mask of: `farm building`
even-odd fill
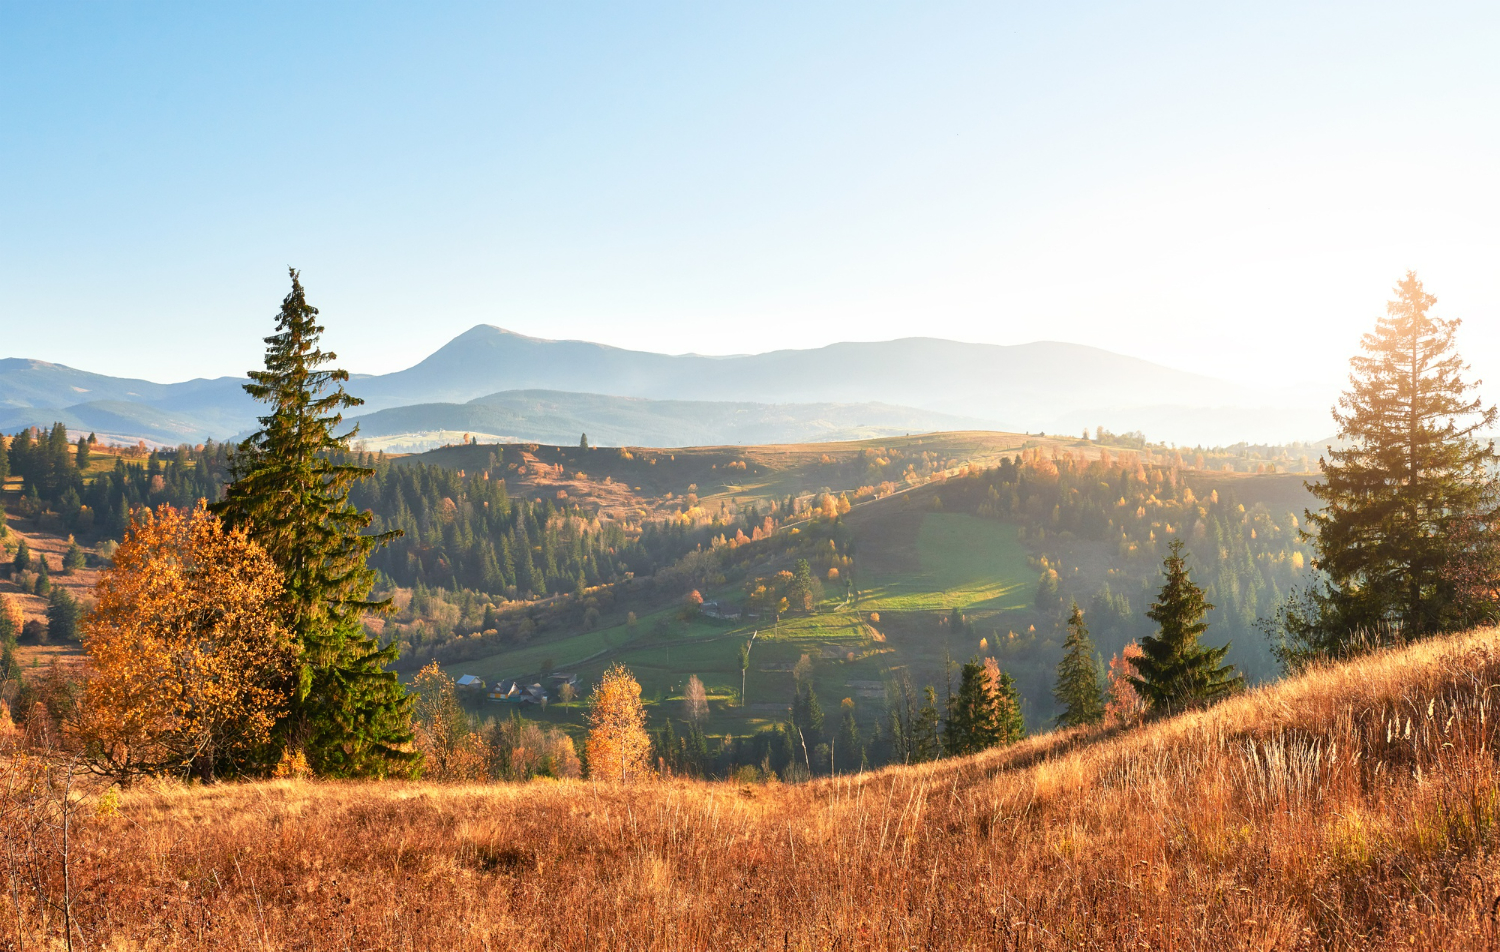
[[[488,694],[489,699],[501,701],[518,701],[521,689],[515,680],[505,679],[497,682]]]
[[[738,621],[742,618],[741,608],[730,604],[716,601],[705,601],[700,608],[701,615],[710,619],[732,621]]]

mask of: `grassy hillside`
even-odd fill
[[[797,785],[675,781],[626,787],[575,781],[479,786],[278,782],[207,787],[147,783],[103,804],[92,791],[79,795],[71,832],[70,898],[76,938],[87,947],[490,949],[513,947],[624,949],[784,948],[789,949],[1493,949],[1500,940],[1493,883],[1500,874],[1500,812],[1492,694],[1500,685],[1500,632],[1490,629],[1322,669],[1199,712],[1128,732],[1057,732],[976,757]],[[64,889],[61,836],[40,830],[16,856],[28,884],[0,918],[0,942],[60,945]],[[43,909],[30,882],[53,904]]]
[[[877,512],[875,507],[850,519],[860,552],[865,554],[859,577],[858,606],[867,611],[949,610],[995,612],[1028,608],[1037,577],[1014,525],[960,514],[906,510],[890,513]]]

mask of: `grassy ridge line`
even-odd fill
[[[530,946],[617,949],[785,948],[954,949],[964,948],[1489,949],[1500,940],[1490,909],[1500,862],[1492,691],[1500,687],[1500,631],[1486,630],[1321,669],[1214,708],[1124,734],[1059,732],[978,757],[788,787],[678,781],[633,787],[581,782],[478,786],[280,782],[199,788],[159,785],[126,792],[119,817],[81,822],[75,833],[74,912],[90,944],[150,944],[159,948],[243,947],[484,949],[523,941]]]

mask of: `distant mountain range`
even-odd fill
[[[1244,387],[1082,345],[1048,342],[1003,346],[918,338],[724,357],[655,354],[578,341],[550,341],[479,324],[407,370],[351,379],[348,390],[366,400],[361,420],[365,436],[387,440],[465,430],[497,438],[572,442],[583,429],[600,444],[665,445],[839,439],[851,434],[982,427],[1023,431],[1072,431],[1100,425],[1116,431],[1144,429],[1150,437],[1188,444],[1316,438],[1329,428],[1326,408],[1274,405]],[[253,429],[260,408],[240,389],[244,378],[201,379],[172,384],[103,376],[40,360],[0,359],[0,431],[61,421],[73,429],[119,440],[171,443],[229,438]]]
[[[546,390],[516,390],[491,394],[466,403],[434,403],[391,408],[358,417],[360,439],[368,446],[394,452],[422,451],[472,435],[485,442],[513,439],[571,445],[585,433],[595,445],[672,446],[819,442],[873,438],[900,434],[987,428],[986,422],[927,411],[875,403],[851,404],[816,403],[775,405],[745,402],[654,400]]]

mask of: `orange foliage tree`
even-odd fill
[[[650,771],[649,757],[651,742],[645,728],[645,715],[640,699],[641,687],[626,667],[617,663],[606,671],[590,699],[589,732],[585,747],[590,779],[626,782],[645,777]]]
[[[98,771],[125,779],[142,772],[192,771],[206,781],[223,772],[241,772],[257,747],[266,743],[289,700],[296,657],[295,643],[278,610],[283,578],[267,554],[242,531],[229,530],[200,503],[191,512],[164,505],[156,511],[138,510],[109,570],[96,587],[97,606],[84,625],[84,644],[93,668],[75,726]]]
[[[17,638],[21,633],[24,623],[24,617],[21,607],[14,597],[8,594],[0,593],[0,641]],[[4,676],[5,672],[0,672],[0,677]]]
[[[1105,708],[1104,722],[1106,726],[1130,726],[1140,722],[1146,711],[1146,703],[1136,690],[1132,679],[1139,676],[1133,660],[1144,655],[1139,643],[1132,642],[1124,648],[1122,654],[1113,656],[1109,664],[1107,698]]]

